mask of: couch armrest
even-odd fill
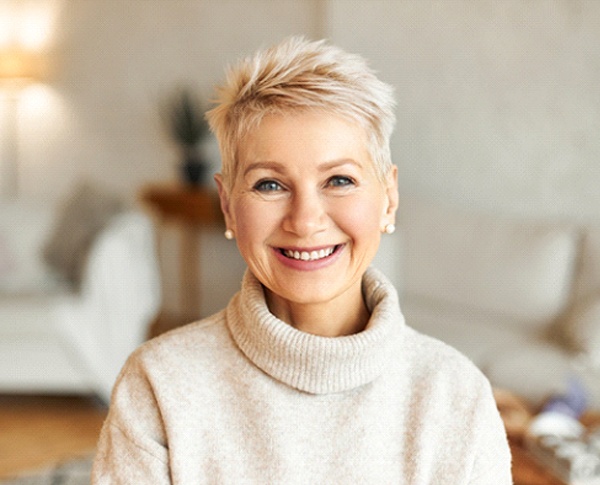
[[[159,269],[155,245],[154,229],[149,218],[141,213],[132,211],[116,216],[97,238],[89,254],[84,273],[79,297],[69,306],[63,307],[63,328],[70,342],[90,373],[98,394],[107,400],[115,379],[129,354],[145,340],[150,322],[159,309],[161,297]]]

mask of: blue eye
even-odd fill
[[[269,192],[278,191],[282,189],[281,185],[277,182],[272,180],[263,180],[254,185],[254,190],[261,192]]]
[[[349,177],[345,176],[334,176],[329,179],[328,184],[329,185],[333,187],[344,187],[352,185],[354,185],[354,181]]]

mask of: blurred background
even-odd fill
[[[177,155],[161,127],[158,111],[160,97],[181,82],[192,86],[208,100],[214,84],[222,80],[225,66],[240,57],[291,34],[330,39],[344,48],[365,55],[383,79],[396,87],[399,121],[393,141],[393,157],[399,167],[401,191],[455,204],[504,212],[561,215],[585,219],[600,217],[600,95],[597,87],[600,83],[600,3],[594,0],[436,0],[50,0],[20,1],[2,0],[0,42],[21,23],[23,44],[44,58],[44,74],[19,94],[17,122],[19,196],[59,200],[80,177],[96,180],[133,199],[145,183],[175,178]],[[207,235],[206,252],[231,250],[226,259],[235,268],[230,275],[219,258],[202,272],[206,313],[219,309],[227,299],[219,284],[229,292],[236,286],[241,263],[235,263],[236,250]],[[211,147],[210,159],[213,172],[219,168],[217,147]],[[6,10],[19,10],[16,18]],[[0,124],[0,134],[10,130]]]
[[[327,39],[347,50],[366,56],[380,76],[396,88],[398,125],[392,142],[393,159],[398,166],[401,193],[449,206],[503,215],[554,218],[580,222],[600,222],[600,2],[593,0],[27,0],[1,0],[0,11],[0,115],[0,186],[4,203],[16,200],[34,201],[48,208],[58,207],[82,180],[101,187],[133,206],[141,206],[147,189],[179,181],[180,154],[160,119],[161,100],[179,86],[188,86],[208,103],[214,85],[223,79],[225,67],[240,57],[294,34]],[[244,266],[233,243],[224,241],[220,225],[211,223],[187,236],[197,238],[197,257],[191,260],[200,290],[194,312],[203,316],[221,309],[237,289]],[[181,226],[156,223],[160,249],[161,309],[167,313],[180,311],[182,283]],[[400,282],[397,236],[386,238],[376,262],[394,281]],[[202,145],[211,175],[220,169],[216,142],[209,136]],[[210,196],[215,187],[210,175],[201,190]],[[16,224],[0,227],[0,234],[25,228]]]

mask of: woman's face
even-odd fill
[[[228,191],[221,179],[217,177],[228,228],[234,231],[239,249],[252,272],[267,289],[267,299],[278,306],[332,303],[340,305],[355,304],[353,299],[361,298],[361,278],[375,255],[379,245],[382,228],[393,222],[397,205],[396,171],[395,166],[385,185],[378,178],[367,148],[366,134],[362,127],[337,116],[320,113],[298,113],[265,117],[260,126],[246,137],[238,150],[239,167]]]

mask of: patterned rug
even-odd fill
[[[30,473],[20,475],[17,477],[6,480],[0,480],[0,485],[90,485],[90,478],[92,462],[92,456],[80,458],[65,462],[52,467],[47,468]]]

